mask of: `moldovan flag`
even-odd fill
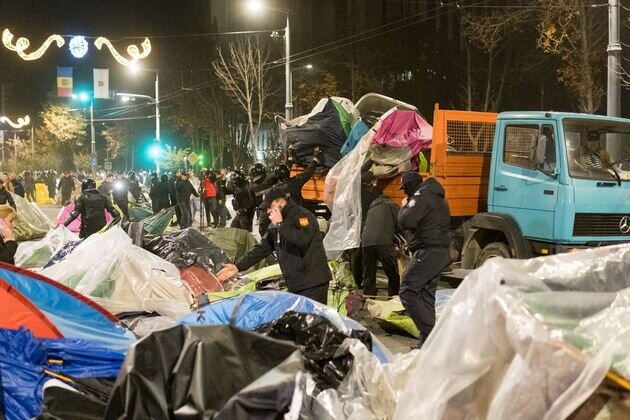
[[[93,69],[94,89],[94,98],[107,99],[109,98],[109,69],[98,69]]]
[[[59,97],[71,97],[73,94],[73,67],[57,67],[57,92]]]

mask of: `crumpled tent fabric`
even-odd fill
[[[175,207],[171,207],[166,209],[163,209],[158,213],[148,217],[142,221],[143,223],[143,228],[146,235],[151,236],[160,235],[164,233],[169,226],[172,220],[175,213]]]
[[[26,268],[40,268],[46,265],[53,256],[70,242],[78,240],[78,236],[62,225],[48,232],[44,238],[38,241],[20,242],[15,255],[15,265]]]
[[[401,394],[394,418],[453,419],[465,417],[490,419],[521,418],[552,419],[567,418],[597,389],[609,369],[626,380],[630,379],[628,311],[630,304],[630,245],[625,244],[527,260],[492,259],[466,277],[444,309],[444,314],[409,369],[409,377],[426,377],[431,381],[411,381]],[[467,357],[461,357],[463,348]]]
[[[217,272],[223,264],[232,262],[222,250],[195,228],[188,228],[169,234],[162,235],[151,240],[145,244],[145,248],[151,252],[170,262],[179,268],[195,265],[206,269],[212,272]]]
[[[302,296],[285,292],[265,291],[247,293],[241,296],[223,300],[203,307],[182,319],[181,323],[187,325],[196,325],[200,324],[209,325],[231,324],[244,329],[252,330],[263,324],[278,320],[286,311],[292,311],[319,315],[326,318],[340,331],[349,334],[351,330],[365,330],[364,326],[349,318],[342,316],[332,308]],[[373,352],[381,361],[385,362],[391,359],[391,355],[385,347],[376,337],[372,336]]]
[[[62,208],[59,213],[56,220],[56,224],[63,224],[68,218],[71,213],[75,207],[74,202],[72,202]],[[74,233],[78,234],[80,232],[81,222],[81,214],[76,219],[67,226],[67,229]],[[110,223],[113,218],[111,214],[106,210],[104,210],[106,221],[106,223]]]
[[[43,402],[41,412],[37,420],[103,420],[107,401],[112,390],[115,378],[78,378],[74,377],[71,386],[57,379],[52,379],[45,382],[43,389]]]
[[[79,239],[79,240],[69,242],[55,253],[45,265],[44,268],[47,268],[61,261],[75,249],[83,240]]]
[[[196,297],[202,294],[210,292],[218,292],[223,291],[223,285],[219,281],[215,275],[200,267],[193,265],[191,266],[185,267],[180,270],[182,280],[185,284],[193,297]]]
[[[204,234],[228,256],[233,261],[235,261],[249,252],[257,243],[255,237],[247,230],[235,228],[218,228],[205,233]]]
[[[72,339],[36,339],[26,328],[15,331],[0,328],[0,396],[3,400],[2,408],[7,419],[30,419],[39,415],[42,404],[43,386],[46,380],[54,377],[46,371],[68,377],[75,378],[98,377],[116,377],[124,358],[122,353],[110,351],[89,341]],[[55,364],[54,360],[63,361]]]
[[[181,280],[179,271],[174,265],[143,249],[132,244],[130,238],[121,228],[116,226],[101,234],[92,235],[85,240],[61,261],[43,270],[42,274],[54,279],[97,302],[114,313],[137,311],[155,312],[177,318],[188,312],[193,299]]]
[[[402,147],[392,147],[375,144],[370,145],[370,159],[374,162],[370,170],[376,178],[389,178],[397,174],[409,171],[414,169],[412,162],[414,156],[411,152],[410,148],[406,146]],[[418,165],[415,165],[416,170]]]
[[[305,116],[298,117],[290,121],[283,121],[279,124],[281,137],[285,146],[292,146],[295,158],[302,164],[308,164],[314,153],[314,148],[319,147],[323,156],[321,164],[329,168],[335,165],[341,157],[340,152],[346,140],[349,130],[348,122],[352,117],[352,112],[348,112],[340,103],[333,98],[323,98],[315,107],[311,113]],[[340,114],[340,110],[347,111]]]
[[[44,237],[51,228],[52,226],[52,222],[41,210],[37,204],[28,202],[27,200],[13,193],[10,193],[16,205],[17,213],[15,224],[15,228],[16,240],[21,241],[30,240]]]
[[[372,141],[373,143],[393,147],[406,147],[410,148],[412,157],[416,155],[421,151],[427,150],[431,148],[433,127],[426,121],[415,111],[401,110],[394,110],[385,117]]]
[[[279,319],[257,327],[256,331],[273,338],[290,341],[300,346],[304,357],[305,367],[313,376],[320,389],[335,388],[339,386],[353,364],[353,358],[349,352],[340,350],[341,344],[348,338],[359,339],[369,350],[373,346],[370,332],[366,330],[351,330],[347,334],[334,327],[328,319],[320,315],[291,311],[287,311]]]
[[[128,209],[129,213],[129,217],[130,221],[135,222],[143,221],[154,214],[151,210],[135,205],[130,205]]]
[[[348,154],[352,150],[354,149],[362,137],[366,134],[370,127],[370,126],[360,119],[355,122],[340,152],[342,157]]]
[[[160,419],[173,418],[246,418],[242,415],[231,417],[236,413],[242,412],[230,404],[230,399],[291,357],[298,357],[299,353],[294,344],[230,326],[180,326],[156,332],[140,340],[130,349],[107,406],[106,418]],[[265,406],[274,412],[273,418],[283,415],[288,409],[293,398],[270,399],[267,395],[270,404]],[[259,394],[250,394],[251,403],[255,403]],[[231,414],[221,412],[225,406]]]
[[[50,198],[48,189],[46,185],[42,183],[35,183],[35,200],[37,204],[54,204],[56,200]]]
[[[114,351],[125,352],[135,338],[130,331],[118,324],[117,318],[96,303],[85,297],[46,277],[6,264],[0,263],[0,278],[17,290],[37,307],[65,338],[76,338],[88,340]]]

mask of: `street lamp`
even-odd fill
[[[87,92],[82,92],[77,95],[73,95],[73,98],[85,102],[90,101],[90,120],[91,142],[91,154],[90,158],[92,170],[92,174],[96,174],[96,158],[95,135],[94,123],[93,104],[93,99]]]
[[[262,0],[248,0],[247,5],[248,12],[254,15],[260,14],[264,9],[286,14],[285,41],[285,59],[286,57],[285,66],[285,116],[287,120],[291,120],[293,117],[292,90],[291,68],[290,51],[290,10],[288,9],[272,8],[264,5]]]
[[[141,71],[155,72],[155,96],[154,98],[147,95],[129,94],[123,94],[119,93],[118,96],[122,96],[124,101],[128,101],[132,98],[145,98],[153,101],[155,105],[155,118],[156,122],[155,135],[155,141],[158,148],[161,148],[160,141],[160,119],[159,96],[159,74],[157,70],[143,69],[136,64],[129,67],[132,73],[137,73]],[[158,174],[160,173],[159,156],[155,158],[156,171]],[[127,100],[123,98],[127,97]]]

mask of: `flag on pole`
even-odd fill
[[[109,99],[109,69],[93,69],[94,89],[94,98]]]
[[[62,97],[71,97],[73,94],[73,67],[57,67],[57,96]]]

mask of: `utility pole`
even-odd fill
[[[93,103],[93,99],[90,103],[90,115],[91,137],[91,157],[90,157],[92,169],[92,174],[96,173],[95,159],[96,159],[95,136],[94,124]]]
[[[14,169],[17,174],[17,163],[18,159],[17,154],[17,143],[18,139],[17,135],[17,131],[15,131],[14,134],[13,142],[14,148],[14,161],[15,159],[14,165]]]
[[[619,71],[621,50],[620,35],[619,0],[608,0],[609,22],[609,41],[607,49],[608,57],[607,86],[607,115],[617,117],[621,116],[620,85]]]

